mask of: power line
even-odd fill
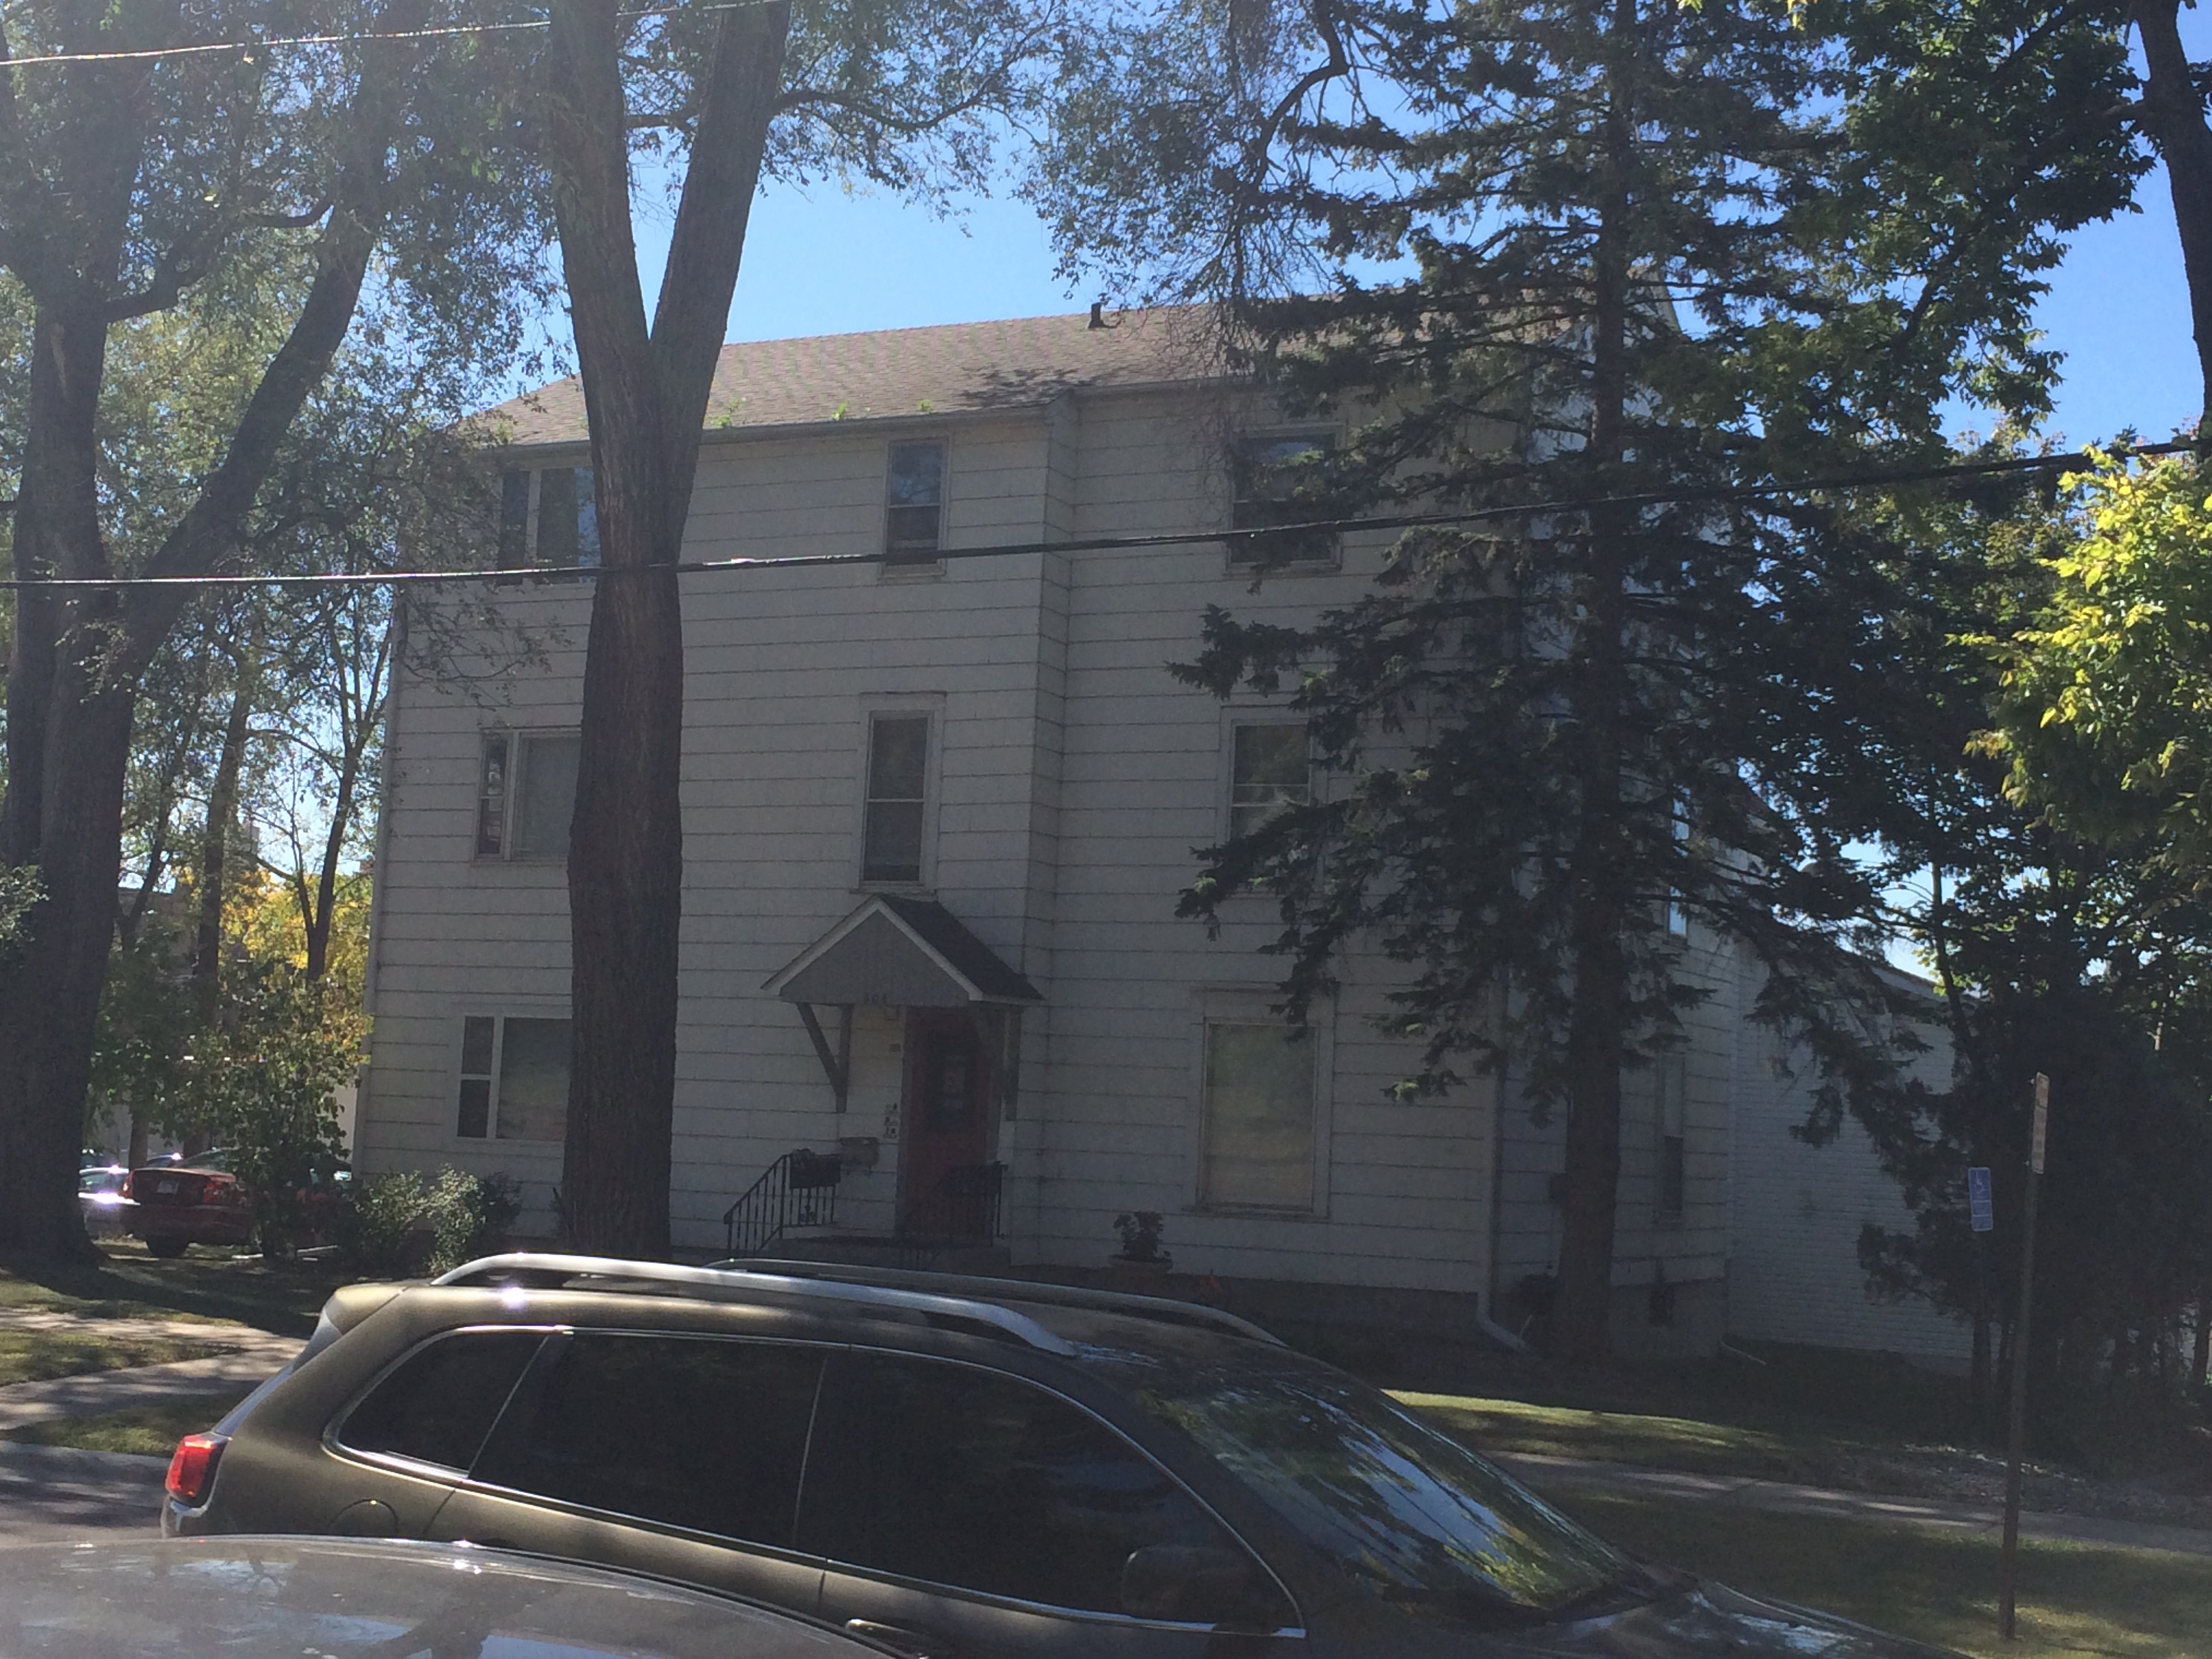
[[[940,549],[929,562],[1087,552],[1137,550],[1197,544],[1232,544],[1322,533],[1402,530],[1579,513],[1598,507],[1643,507],[1772,499],[1781,495],[1880,488],[1953,478],[2064,471],[2082,466],[2085,456],[2071,453],[1904,469],[1771,484],[1653,491],[1396,515],[1315,520],[1247,528],[1221,528],[1135,536],[1109,536]],[[604,575],[648,571],[693,575],[763,569],[881,565],[896,556],[875,550],[690,561],[639,567],[531,566],[482,569],[89,578],[14,578],[0,580],[0,591],[34,589],[41,592],[147,588],[328,588],[591,581]],[[2107,453],[2121,458],[2194,452],[2193,441],[2115,447]]]
[[[550,28],[550,18],[524,21],[444,26],[412,30],[341,33],[205,43],[107,52],[46,54],[35,57],[0,58],[0,64],[9,67],[155,60],[171,58],[366,42],[399,42],[501,32],[532,31]],[[619,20],[687,14],[706,14],[757,9],[771,0],[720,0],[715,3],[667,5],[618,12]]]

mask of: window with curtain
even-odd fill
[[[1315,1129],[1316,1043],[1282,1024],[1209,1019],[1204,1031],[1200,1201],[1206,1208],[1311,1211],[1316,1200]]]

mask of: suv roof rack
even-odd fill
[[[438,1286],[511,1285],[550,1289],[613,1289],[624,1283],[711,1300],[743,1301],[766,1295],[842,1302],[917,1315],[933,1323],[1018,1342],[1064,1357],[1075,1352],[1073,1345],[1029,1316],[992,1302],[897,1287],[817,1279],[749,1268],[704,1267],[630,1259],[535,1252],[509,1252],[471,1261],[430,1281]]]
[[[1281,1339],[1258,1325],[1222,1310],[1175,1299],[1043,1281],[758,1257],[727,1260],[713,1265],[719,1268],[845,1285],[933,1292],[996,1305],[1008,1300],[1118,1314],[1158,1322],[1224,1334],[1282,1347]]]

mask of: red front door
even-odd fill
[[[989,1159],[991,1119],[987,1066],[975,1027],[966,1013],[951,1011],[915,1009],[908,1011],[905,1059],[902,1201],[902,1229],[924,1236],[962,1231],[964,1207],[957,1200],[948,1205],[946,1176],[952,1170],[984,1165]]]

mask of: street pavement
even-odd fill
[[[0,1544],[64,1541],[119,1533],[150,1534],[157,1530],[166,1460],[0,1442]]]

